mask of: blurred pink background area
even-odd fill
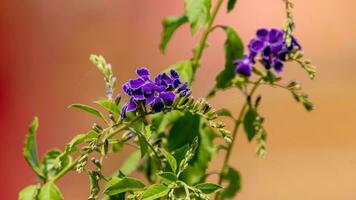
[[[160,54],[158,47],[161,34],[161,21],[165,16],[182,14],[183,0],[77,0],[73,1],[53,0],[49,1],[33,0],[2,0],[0,4],[0,116],[1,130],[0,199],[16,199],[20,189],[29,184],[35,183],[35,177],[22,156],[22,148],[28,124],[34,116],[39,116],[40,124],[38,135],[39,154],[43,155],[51,146],[60,148],[76,134],[88,131],[95,119],[85,113],[67,109],[68,104],[79,102],[90,103],[102,96],[104,87],[102,77],[88,59],[91,53],[102,54],[112,64],[120,85],[134,75],[136,67],[147,66],[156,74],[177,61],[191,58],[193,48],[201,33],[192,38],[188,25],[176,32],[165,55]],[[352,200],[356,199],[356,136],[355,119],[356,81],[355,77],[356,49],[355,45],[356,27],[356,0],[332,0],[295,0],[294,16],[297,27],[294,34],[302,45],[305,53],[318,68],[316,81],[310,81],[304,71],[294,64],[286,66],[283,73],[285,80],[299,80],[317,108],[314,112],[308,113],[294,101],[288,92],[266,87],[257,93],[263,94],[262,112],[266,119],[266,127],[268,131],[268,152],[265,159],[257,158],[254,143],[249,144],[241,131],[230,163],[242,173],[242,189],[235,199],[252,200],[317,200]],[[226,4],[217,18],[217,24],[228,24],[234,27],[246,43],[253,37],[256,29],[263,27],[281,27],[285,18],[284,5],[281,0],[239,0],[233,12],[226,15]],[[212,33],[208,41],[210,45],[204,54],[202,64],[193,87],[193,96],[205,96],[214,83],[215,74],[224,66],[223,45],[226,36],[218,29]],[[86,199],[89,191],[87,175],[72,172],[58,183],[66,200]],[[244,99],[234,90],[221,92],[210,102],[217,108],[230,108],[237,114]],[[105,162],[105,172],[109,174],[119,166],[126,154],[113,154]],[[219,154],[211,166],[211,170],[219,169],[223,157]]]

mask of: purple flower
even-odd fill
[[[135,111],[138,109],[144,108],[143,112],[148,110],[146,109],[150,109],[154,112],[161,112],[165,108],[172,105],[175,99],[177,94],[181,97],[190,95],[191,91],[187,88],[188,84],[186,82],[182,83],[180,79],[179,75],[175,70],[171,70],[170,74],[164,73],[158,74],[153,81],[150,78],[150,71],[146,68],[139,68],[136,72],[139,78],[135,79],[131,79],[128,83],[123,84],[123,89],[130,98],[128,102],[122,107],[122,119],[126,118],[126,113]]]
[[[265,29],[260,29],[256,31],[256,37],[252,39],[248,45],[249,52],[250,54],[248,56],[246,55],[241,59],[234,62],[236,66],[236,73],[242,75],[246,76],[250,76],[252,71],[253,64],[255,63],[255,58],[258,56],[266,69],[268,70],[272,68],[278,73],[282,71],[286,60],[286,56],[290,53],[295,50],[301,50],[301,47],[294,37],[292,35],[291,41],[291,45],[287,46],[284,36],[284,30],[274,29],[269,30]]]
[[[243,75],[247,77],[251,76],[252,73],[253,63],[250,57],[246,55],[244,55],[243,58],[237,61],[235,61],[236,69],[236,73],[239,74]]]

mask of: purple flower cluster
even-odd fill
[[[249,77],[252,73],[252,69],[255,62],[255,58],[260,55],[261,62],[263,63],[264,67],[268,70],[272,68],[278,73],[281,72],[284,66],[284,62],[286,61],[286,55],[290,53],[294,50],[301,50],[301,47],[298,43],[294,37],[291,37],[291,42],[290,46],[287,45],[284,36],[284,30],[273,29],[269,30],[265,29],[259,29],[256,33],[256,38],[252,39],[248,45],[250,55],[245,55],[242,59],[235,61],[236,69],[236,73]]]
[[[123,85],[123,90],[130,98],[126,104],[122,108],[122,119],[126,118],[126,113],[135,111],[140,108],[141,104],[145,109],[148,108],[155,112],[159,112],[168,106],[172,106],[173,102],[177,95],[181,97],[190,95],[191,91],[188,87],[188,82],[181,82],[179,75],[174,69],[170,70],[170,74],[164,73],[159,74],[155,77],[154,81],[150,79],[150,71],[146,68],[143,67],[136,70],[136,74],[138,75],[138,78],[132,79],[124,84]]]

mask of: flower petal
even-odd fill
[[[155,98],[152,106],[152,110],[155,112],[159,112],[163,110],[164,106],[164,102],[163,102],[162,98],[158,97],[156,98]]]
[[[127,112],[131,112],[136,110],[137,108],[137,106],[133,98],[131,98],[127,103]]]
[[[170,73],[172,77],[172,78],[177,79],[179,79],[180,78],[178,72],[176,70],[172,69],[171,68]]]
[[[142,67],[136,70],[137,75],[143,78],[148,79],[149,79],[150,75],[150,74],[149,70],[145,67]]]
[[[129,82],[130,84],[130,88],[133,89],[137,89],[141,87],[145,82],[143,79],[139,78],[135,79],[131,79]]]
[[[165,105],[169,106],[172,105],[175,98],[175,94],[172,92],[162,92],[160,95],[160,96],[164,101]]]

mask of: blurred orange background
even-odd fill
[[[69,104],[77,102],[89,103],[103,95],[102,77],[88,60],[90,53],[103,54],[112,65],[119,79],[119,85],[134,75],[134,68],[147,65],[156,74],[175,62],[192,57],[191,52],[201,33],[193,38],[187,25],[174,34],[166,55],[160,54],[158,47],[161,31],[161,21],[165,16],[182,14],[183,1],[141,0],[77,0],[73,1],[9,0],[0,2],[0,116],[1,130],[0,199],[16,199],[20,189],[29,184],[35,183],[35,177],[22,156],[22,148],[28,124],[35,115],[40,117],[40,126],[38,134],[39,153],[43,154],[50,147],[62,148],[75,134],[84,132],[90,128],[94,118],[82,112],[66,109]],[[305,53],[318,68],[316,81],[310,81],[305,73],[297,65],[289,64],[282,73],[286,80],[293,79],[300,80],[316,106],[316,111],[308,113],[294,101],[289,93],[277,89],[263,88],[262,112],[267,119],[266,124],[268,132],[268,155],[263,159],[255,157],[255,143],[248,144],[240,131],[231,162],[242,174],[242,189],[235,199],[254,200],[260,199],[271,200],[336,200],[356,200],[356,134],[355,121],[356,80],[355,76],[356,50],[355,44],[356,28],[356,0],[332,0],[295,0],[294,14],[297,28],[294,34],[302,45]],[[284,6],[282,0],[239,0],[234,11],[226,15],[225,4],[217,19],[217,23],[232,25],[246,43],[254,36],[255,30],[261,27],[280,27],[285,19]],[[215,31],[209,38],[209,47],[205,52],[199,74],[193,87],[194,96],[204,96],[213,85],[215,74],[223,68],[224,60],[222,47],[225,37],[223,31]],[[86,199],[88,194],[87,176],[72,173],[58,182],[66,200]],[[212,104],[218,108],[227,107],[237,113],[242,103],[242,96],[233,90],[218,93]],[[106,172],[110,173],[119,166],[125,155],[113,154],[106,162]],[[223,158],[219,155],[214,161],[212,170],[219,168]]]

